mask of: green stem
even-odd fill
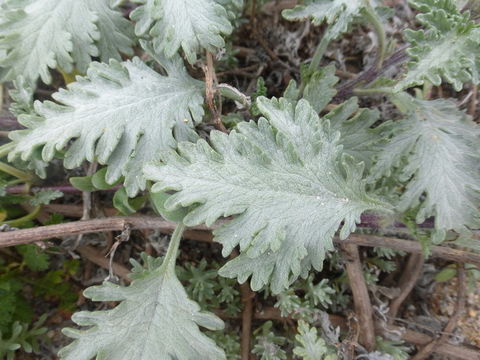
[[[385,59],[387,44],[386,34],[383,25],[376,12],[374,8],[369,4],[366,7],[365,15],[369,22],[373,25],[378,41],[378,46],[376,64],[377,70],[381,67]]]
[[[222,96],[229,99],[236,101],[240,103],[244,106],[246,107],[250,107],[251,105],[251,100],[248,96],[244,94],[234,87],[231,86],[227,84],[218,84],[217,89]]]
[[[324,33],[324,35],[321,40],[316,49],[311,61],[309,65],[308,72],[310,74],[314,73],[319,67],[322,59],[327,49],[331,39],[328,35],[329,28],[327,28]],[[299,89],[299,98],[303,97],[303,93],[305,88],[307,84],[306,79],[302,79],[302,82]]]
[[[353,90],[354,95],[359,96],[367,96],[378,95],[380,96],[393,94],[394,92],[392,88],[372,88],[370,89],[357,89]]]
[[[0,171],[2,171],[10,175],[22,180],[26,181],[30,181],[32,180],[32,176],[31,175],[27,173],[17,169],[9,165],[2,162],[0,162]]]
[[[310,72],[313,72],[317,70],[331,40],[329,36],[327,35],[329,30],[328,28],[327,28],[324,35],[321,40],[316,49],[309,67]]]
[[[167,271],[173,273],[175,272],[175,264],[177,256],[179,245],[184,231],[186,227],[183,223],[178,223],[171,237],[170,243],[162,265],[160,269],[163,271]]]
[[[16,179],[14,180],[8,181],[6,184],[6,186],[11,186],[19,184],[24,182],[24,180],[22,179]],[[25,192],[28,193],[28,191]]]
[[[5,144],[1,146],[0,147],[0,158],[2,158],[9,154],[13,149],[14,147],[13,141],[9,143]]]
[[[0,223],[2,225],[6,224],[7,225],[14,227],[18,227],[25,223],[26,222],[33,220],[38,216],[40,212],[42,207],[41,206],[37,206],[28,214],[20,218],[3,222]]]

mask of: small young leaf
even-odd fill
[[[446,267],[436,274],[434,279],[438,282],[446,282],[454,278],[457,274],[457,269],[449,266],[450,267]]]
[[[105,178],[107,174],[108,168],[102,168],[94,174],[91,178],[92,185],[98,190],[106,190],[110,189],[115,186],[120,182],[120,179],[112,184],[108,183]]]
[[[30,204],[34,206],[45,205],[49,204],[51,201],[55,200],[64,196],[64,195],[61,191],[55,190],[43,190],[36,192],[34,196],[30,200]]]
[[[157,214],[170,221],[177,222],[182,222],[183,218],[188,214],[189,210],[188,208],[184,208],[182,207],[175,210],[168,210],[165,206],[166,201],[172,196],[164,192],[149,192],[149,198],[154,210]]]
[[[92,192],[96,190],[96,189],[92,182],[92,176],[85,176],[83,177],[73,177],[69,178],[69,181],[75,188],[85,192]]]
[[[308,82],[304,90],[304,98],[309,101],[309,102],[316,112],[322,111],[329,103],[336,94],[335,86],[339,79],[335,75],[336,68],[333,64],[322,68],[314,73],[308,80]]]
[[[284,345],[287,339],[284,337],[276,335],[272,330],[273,325],[272,321],[267,321],[259,328],[254,331],[255,341],[256,342],[252,351],[252,353],[258,356],[259,360],[283,360],[287,359],[287,355],[285,351],[280,347]]]
[[[294,354],[300,357],[304,360],[313,360],[334,359],[337,357],[331,357],[336,355],[334,351],[328,347],[324,339],[318,336],[317,329],[308,325],[305,321],[301,320],[298,323],[298,327],[297,329],[298,333],[295,338],[298,344],[293,350]]]
[[[409,354],[409,350],[407,346],[405,346],[403,342],[399,341],[394,341],[385,339],[381,337],[377,337],[376,342],[378,351],[382,353],[390,356],[392,360],[407,360],[411,358]]]
[[[124,187],[122,187],[116,191],[113,198],[113,206],[123,215],[130,215],[136,213],[143,204],[144,202],[144,197],[139,197],[134,199],[130,199]]]
[[[352,98],[337,107],[324,117],[330,121],[332,131],[333,130],[339,131],[341,135],[339,141],[345,152],[357,160],[363,162],[368,171],[373,163],[373,158],[382,148],[390,125],[387,123],[373,129],[371,127],[379,120],[380,114],[378,110],[363,109],[359,107],[357,98]]]
[[[43,271],[49,268],[49,256],[38,248],[38,246],[31,244],[25,244],[23,245],[19,245],[16,247],[17,251],[21,254],[24,262],[29,269],[33,271]]]

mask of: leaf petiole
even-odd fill
[[[385,59],[387,46],[386,34],[383,26],[381,21],[378,16],[374,8],[368,3],[365,8],[365,15],[367,19],[373,27],[377,37],[378,41],[378,46],[376,64],[377,70],[381,67]]]
[[[31,212],[24,216],[13,220],[5,221],[0,223],[0,225],[8,225],[12,227],[16,227],[20,226],[26,222],[33,220],[38,216],[41,210],[42,206],[40,205],[41,206],[36,206]]]
[[[0,158],[2,158],[9,154],[11,150],[12,151],[14,147],[13,141],[9,143],[5,144],[1,146],[0,147]]]
[[[180,242],[184,231],[186,227],[183,223],[179,223],[176,227],[171,237],[170,243],[162,265],[159,269],[160,274],[165,271],[173,274],[175,271],[175,265],[178,251]]]
[[[29,182],[32,180],[32,176],[30,174],[23,171],[17,169],[5,163],[1,162],[0,163],[0,171],[2,171],[21,180],[23,180]]]

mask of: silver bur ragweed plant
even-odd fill
[[[453,92],[479,82],[480,28],[467,7],[460,6],[453,0],[410,0],[419,28],[404,33],[408,48],[401,54],[392,54],[385,34],[381,4],[372,0],[306,0],[282,13],[287,21],[311,21],[314,26],[324,26],[324,33],[307,69],[285,89],[269,89],[278,97],[256,96],[251,114],[248,97],[230,85],[218,84],[212,63],[214,55],[223,49],[245,5],[239,0],[5,0],[0,2],[0,81],[14,81],[12,110],[23,128],[9,133],[10,142],[0,152],[11,163],[21,163],[45,176],[45,165],[58,157],[67,169],[76,169],[86,162],[104,166],[98,173],[74,182],[85,192],[121,184],[121,198],[128,209],[137,209],[127,200],[146,193],[158,215],[178,223],[163,260],[144,257],[144,265],[133,259],[132,284],[123,286],[108,282],[85,289],[85,297],[96,302],[116,302],[110,310],[80,311],[71,318],[80,328],[66,328],[63,333],[74,340],[58,353],[64,360],[219,360],[231,357],[203,331],[224,329],[223,321],[190,299],[176,274],[175,265],[184,228],[203,224],[215,228],[213,241],[220,243],[226,261],[217,275],[249,283],[252,290],[281,296],[288,293],[299,278],[314,282],[314,271],[321,273],[325,259],[337,250],[333,243],[348,239],[366,214],[386,219],[412,216],[418,225],[432,218],[431,241],[439,244],[455,235],[467,240],[480,225],[480,127],[452,100],[423,97],[431,86],[451,85]],[[365,77],[352,84],[339,83],[335,64],[320,66],[330,46],[358,26],[370,27],[376,36],[377,56]],[[285,359],[284,343],[295,359],[340,359],[340,351],[313,322],[299,321],[297,335],[288,341],[273,334],[271,327],[253,351],[263,359]],[[38,83],[50,84],[58,71],[71,83],[55,91],[49,100],[33,100]],[[342,285],[327,286],[316,274],[322,298],[301,303],[328,308]],[[388,119],[375,102],[364,102],[354,96],[384,95],[396,114]],[[400,58],[411,60],[392,79],[376,81],[383,66],[397,65]],[[226,130],[221,121],[222,112],[241,112],[246,116]],[[407,355],[400,342],[378,347],[385,355],[393,347],[397,359]],[[222,99],[236,102],[237,107],[221,107]],[[212,118],[218,129],[204,134]]]

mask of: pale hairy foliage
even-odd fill
[[[373,1],[369,0],[306,0],[303,5],[298,5],[292,9],[283,10],[283,16],[288,20],[300,20],[311,19],[315,25],[320,25],[325,22],[331,26],[325,35],[332,39],[336,38],[348,31],[349,27],[361,14],[363,9],[372,5]]]
[[[132,44],[133,27],[122,15],[119,11],[113,10],[109,5],[109,0],[8,0],[0,5],[0,49],[4,49],[5,53],[0,58],[0,81],[12,80],[21,75],[33,85],[39,77],[46,83],[51,83],[51,75],[49,69],[58,69],[66,73],[70,73],[75,69],[81,73],[85,73],[93,57],[97,57],[106,63],[111,59],[121,60],[121,54],[133,55]]]
[[[145,189],[145,180],[141,171],[143,164],[158,158],[159,151],[176,146],[176,140],[195,139],[196,136],[192,129],[194,124],[202,121],[203,113],[202,82],[195,80],[188,75],[180,59],[161,60],[167,74],[163,77],[136,58],[131,61],[120,63],[114,60],[108,64],[92,63],[85,78],[81,78],[53,95],[56,103],[48,101],[35,103],[35,113],[21,115],[19,119],[28,129],[14,132],[11,136],[17,147],[9,154],[10,160],[20,156],[23,160],[30,159],[40,147],[43,160],[50,161],[60,151],[67,147],[69,141],[75,139],[66,152],[64,163],[67,168],[77,168],[84,160],[93,161],[108,165],[106,181],[113,184],[123,175],[128,194],[133,196],[140,190]]]
[[[462,88],[464,83],[471,81],[479,83],[478,66],[480,59],[480,27],[470,18],[470,13],[459,13],[453,0],[416,0],[409,3],[423,12],[416,17],[424,27],[419,30],[406,30],[405,35],[411,46],[407,51],[413,60],[408,64],[408,72],[395,87],[396,91],[422,84],[426,81],[438,86],[444,81],[450,83],[459,92]]]
[[[68,328],[63,330],[65,334],[75,340],[59,352],[60,358],[64,360],[88,360],[92,359],[113,360],[174,360],[178,359],[225,360],[225,354],[215,343],[200,331],[198,325],[213,330],[223,329],[223,322],[213,314],[201,311],[198,304],[189,299],[185,290],[175,275],[175,256],[177,248],[172,249],[172,243],[162,264],[152,258],[143,257],[147,265],[145,269],[134,261],[133,277],[134,281],[127,287],[116,285],[107,281],[101,285],[88,288],[83,294],[94,301],[116,301],[121,302],[111,310],[77,312],[71,319],[78,325],[89,328],[82,330]]]
[[[187,60],[192,64],[196,61],[198,53],[203,49],[214,52],[225,45],[222,35],[229,35],[233,30],[227,10],[217,0],[133,0],[141,5],[131,13],[131,18],[136,22],[135,31],[138,36],[149,36],[152,40],[155,51],[168,57],[174,56],[181,47]]]
[[[270,282],[273,291],[278,292],[287,287],[301,274],[305,274],[312,267],[321,269],[325,253],[332,248],[332,237],[341,225],[340,237],[345,239],[360,219],[361,213],[367,210],[387,210],[390,206],[370,196],[364,190],[363,166],[344,153],[339,142],[339,133],[331,130],[328,121],[321,121],[306,100],[299,101],[295,108],[288,100],[259,98],[257,103],[264,116],[258,123],[242,123],[228,136],[219,132],[212,132],[211,137],[212,148],[203,139],[196,143],[179,143],[179,153],[170,150],[161,157],[165,164],[147,166],[145,170],[148,179],[156,181],[152,191],[177,190],[164,205],[172,210],[180,206],[198,205],[183,220],[188,226],[204,223],[210,225],[221,216],[240,215],[214,232],[215,240],[223,244],[223,255],[226,256],[239,244],[242,254],[219,271],[223,276],[236,277],[242,282],[252,275],[251,288],[257,290]]]
[[[435,227],[439,230],[448,230],[453,229],[461,232],[469,228],[478,228],[480,224],[480,170],[478,166],[480,158],[480,127],[476,124],[452,102],[447,100],[436,100],[428,101],[415,99],[403,93],[398,99],[406,110],[405,118],[395,123],[393,129],[394,134],[390,141],[382,150],[372,171],[374,177],[378,178],[384,175],[388,175],[395,169],[399,171],[400,179],[407,184],[398,207],[400,211],[419,207],[417,221],[421,223],[430,216],[435,216]]]

